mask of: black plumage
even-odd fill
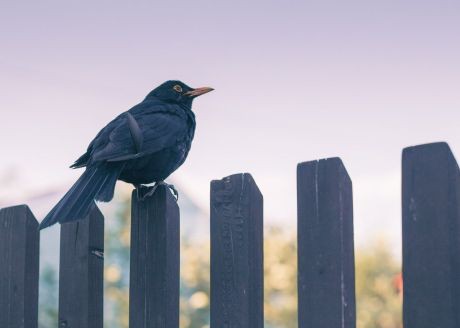
[[[162,182],[184,162],[189,152],[194,135],[196,123],[192,107],[193,99],[214,89],[208,88],[191,88],[179,81],[167,81],[149,93],[143,101],[126,112],[122,113],[102,129],[90,144],[85,154],[78,158],[71,167],[75,168],[86,167],[85,171],[77,181],[40,224],[41,229],[59,222],[68,222],[84,218],[92,209],[95,205],[95,201],[109,202],[113,197],[116,180],[121,180],[138,186],[155,182]]]

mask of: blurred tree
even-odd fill
[[[364,249],[360,249],[356,255],[357,328],[402,328],[401,311],[400,280],[398,276],[400,268],[385,243],[378,242]],[[296,237],[293,231],[277,227],[270,227],[265,230],[264,251],[265,327],[276,328],[280,327],[293,328],[297,327],[297,262]],[[116,328],[128,328],[129,314],[128,298],[129,292],[130,197],[125,195],[116,212],[110,219],[110,224],[106,224],[105,257],[104,279],[105,283],[105,327]],[[191,240],[185,235],[181,242],[181,273],[180,328],[209,328],[210,289],[209,284],[210,249],[208,240]],[[56,273],[48,268],[41,273],[41,291],[45,296],[40,306],[40,327],[49,327],[56,326],[57,314],[55,304],[57,304],[56,293],[50,292],[57,289]]]
[[[49,265],[47,265],[42,269],[40,274],[39,291],[40,298],[39,299],[40,303],[39,304],[39,328],[57,327],[58,323],[58,313],[57,309],[58,305],[58,287],[57,274],[55,269]]]
[[[269,328],[281,327],[292,328],[297,327],[297,260],[296,237],[294,232],[285,230],[279,227],[270,227],[264,231],[264,306],[265,326]]]
[[[110,218],[110,222],[105,224],[104,267],[104,326],[114,328],[127,328],[129,324],[129,285],[130,247],[130,206],[129,195],[125,195],[122,202],[120,202],[114,215]]]
[[[389,247],[383,240],[379,240],[369,247],[359,250],[356,257],[356,282],[357,304],[357,327],[362,328],[402,328],[402,301],[400,273],[401,269],[399,264],[395,259],[391,252]]]

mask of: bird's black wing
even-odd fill
[[[142,151],[143,139],[143,134],[141,129],[139,125],[136,120],[131,113],[127,112],[128,128],[129,126],[131,136],[133,140],[137,153],[139,153]]]
[[[120,121],[110,133],[102,133],[99,140],[95,140],[91,154],[91,162],[105,161],[109,162],[127,160],[137,158],[154,153],[168,147],[174,146],[179,141],[185,138],[188,130],[187,121],[183,116],[168,108],[156,110],[132,110],[120,116]]]

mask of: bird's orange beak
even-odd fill
[[[200,87],[202,88],[197,88],[193,90],[187,92],[184,94],[190,97],[197,97],[212,91],[215,89],[208,87]]]

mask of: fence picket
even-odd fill
[[[404,294],[403,319],[405,328],[460,328],[460,169],[447,143],[433,143],[404,149],[402,165],[403,263]],[[298,245],[298,328],[356,328],[352,182],[340,158],[299,163],[297,169]],[[264,323],[263,304],[263,198],[251,174],[234,174],[211,183],[211,327],[263,328]],[[159,186],[154,194],[141,199],[133,192],[132,201],[129,323],[131,327],[179,328],[179,209],[176,201],[166,186]],[[100,211],[96,209],[84,220],[61,225],[59,288],[59,327],[103,328],[103,286],[104,220]],[[38,223],[26,205],[0,209],[0,327],[38,328],[38,309],[39,232]]]
[[[353,219],[352,186],[351,181],[342,162],[339,158],[334,158],[298,164],[297,175],[298,209],[298,306],[299,328],[313,327],[318,328],[355,328],[355,295],[354,262]]]
[[[448,145],[444,143],[436,143],[407,148],[403,152],[403,256],[404,303],[403,308],[405,328],[430,328],[434,327],[453,328],[460,328],[460,178],[459,167]]]
[[[211,186],[211,327],[226,327],[259,328],[263,327],[263,198],[250,173],[232,175],[222,180],[212,181]]]
[[[104,245],[104,218],[97,206],[87,217],[81,220],[63,224],[61,226],[59,282],[59,327],[76,327],[103,328],[103,287]]]
[[[130,284],[130,327],[175,328],[179,328],[179,249],[180,245],[179,234],[179,209],[176,201],[166,186],[159,186],[154,194],[142,200],[138,199],[135,190],[132,195],[131,251]]]
[[[39,266],[39,233],[37,221],[27,206],[23,205],[0,209],[0,327],[31,328],[36,328],[38,324],[38,288]]]

